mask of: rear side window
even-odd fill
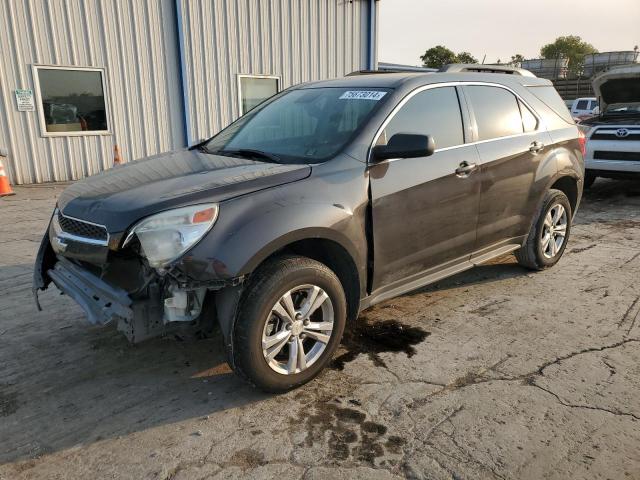
[[[377,142],[378,145],[384,145],[395,133],[406,133],[428,135],[433,137],[437,149],[460,145],[464,143],[462,120],[458,97],[454,87],[439,87],[420,92],[409,99],[396,114],[385,128]]]
[[[521,116],[517,98],[509,91],[499,87],[483,86],[467,86],[465,89],[471,103],[476,120],[479,140],[486,140],[508,136],[523,133],[523,121]]]
[[[587,110],[588,108],[588,103],[590,103],[586,100],[582,100],[578,101],[575,108],[577,109],[575,110]]]
[[[549,85],[550,86],[538,86],[528,87],[528,90],[566,122],[574,123],[574,121],[564,102],[553,86]]]

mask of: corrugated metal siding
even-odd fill
[[[185,77],[191,142],[211,136],[240,115],[237,82],[237,74],[259,74],[280,76],[282,89],[302,82],[342,76],[352,71],[366,68],[368,1],[321,0],[177,0],[182,19]]]
[[[180,84],[174,0],[2,0],[0,4],[0,144],[9,150],[8,170],[12,183],[29,183],[77,179],[113,166],[113,144],[118,143],[125,161],[171,150],[184,145],[182,103],[179,96]],[[111,135],[71,137],[42,137],[37,112],[17,112],[13,90],[23,88],[35,89],[32,76],[32,64],[105,68]]]

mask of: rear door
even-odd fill
[[[466,85],[463,89],[468,102],[477,136],[476,144],[480,160],[480,178],[481,188],[476,247],[476,253],[481,254],[518,241],[528,232],[539,189],[535,188],[536,172],[541,161],[550,147],[551,140],[547,132],[541,126],[540,121],[527,105],[508,89],[496,86]]]
[[[402,284],[409,280],[421,278],[424,272],[468,260],[475,244],[476,227],[480,187],[478,171],[472,168],[479,162],[475,145],[465,145],[463,111],[467,117],[466,108],[462,110],[456,86],[427,88],[411,96],[393,116],[377,139],[377,144],[384,144],[396,133],[408,133],[430,135],[435,140],[436,152],[430,157],[386,160],[370,166],[373,225],[373,251],[374,259],[373,290]],[[468,174],[456,173],[463,161],[471,166]]]

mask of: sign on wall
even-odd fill
[[[35,106],[33,92],[31,89],[16,89],[15,92],[16,99],[18,111],[35,111]]]

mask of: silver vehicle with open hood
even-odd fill
[[[600,103],[599,115],[582,122],[580,127],[587,137],[587,146],[585,160],[587,173],[585,183],[589,187],[598,176],[611,178],[635,176],[640,177],[640,64],[612,68],[593,79],[593,86]]]

